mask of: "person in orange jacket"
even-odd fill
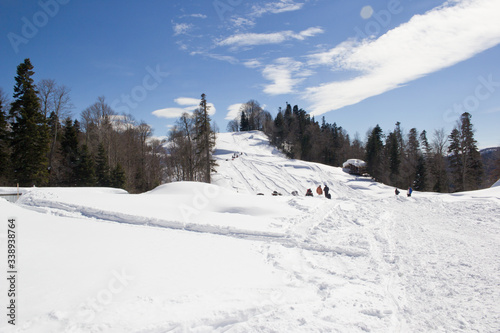
[[[321,196],[323,193],[323,189],[322,191],[321,185],[319,185],[316,190],[317,194]]]

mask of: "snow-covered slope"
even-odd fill
[[[0,199],[0,238],[6,259],[7,220],[14,217],[17,221],[18,263],[16,327],[7,323],[7,309],[0,324],[0,332],[427,332],[498,332],[500,328],[500,279],[498,271],[500,264],[500,188],[450,195],[414,192],[413,197],[395,196],[392,188],[346,174],[338,168],[286,159],[270,146],[261,132],[219,134],[216,155],[219,166],[212,185],[185,182],[163,185],[147,193],[136,195],[113,189],[26,189],[16,205]],[[332,201],[322,196],[304,197],[305,190],[326,184],[331,188]],[[6,279],[1,278],[1,304],[8,304]],[[7,275],[7,259],[0,261],[0,270]],[[276,190],[283,196],[270,196]],[[296,190],[301,196],[291,196]]]

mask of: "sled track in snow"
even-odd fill
[[[210,234],[220,236],[224,236],[253,241],[277,243],[288,248],[297,248],[309,251],[324,253],[330,253],[352,257],[366,256],[365,252],[355,249],[345,248],[338,246],[327,246],[311,243],[306,240],[298,240],[288,233],[282,233],[250,230],[219,226],[215,225],[204,225],[192,223],[184,223],[177,221],[159,219],[140,216],[111,211],[104,211],[90,207],[75,206],[70,204],[51,201],[45,201],[37,200],[36,206],[27,202],[21,205],[26,208],[43,213],[69,217],[77,217],[85,219],[98,220],[105,222],[127,224],[148,227],[164,228],[182,231]]]

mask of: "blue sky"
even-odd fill
[[[52,79],[71,88],[74,118],[79,118],[81,111],[103,96],[118,113],[124,112],[151,125],[156,136],[164,136],[183,110],[192,112],[203,92],[212,106],[212,117],[222,132],[241,104],[253,98],[274,115],[288,103],[299,106],[316,117],[343,126],[353,138],[357,132],[363,141],[368,129],[378,124],[386,131],[391,131],[398,120],[406,131],[413,127],[427,131],[430,139],[434,130],[442,128],[449,134],[462,111],[471,112],[480,148],[500,145],[500,20],[500,1],[484,0],[382,0],[288,0],[254,1],[233,0],[183,1],[102,1],[50,0],[30,1],[2,0],[0,7],[1,46],[0,51],[0,87],[11,97],[17,64],[29,57],[35,67],[35,80]]]

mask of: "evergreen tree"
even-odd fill
[[[382,163],[383,155],[383,150],[384,146],[382,140],[383,131],[378,124],[371,132],[368,138],[366,146],[366,151],[365,160],[367,164],[367,171],[372,177],[376,179],[380,179],[383,175]]]
[[[462,176],[464,167],[462,159],[461,148],[460,131],[456,128],[454,128],[451,133],[449,137],[449,145],[448,150],[449,156],[448,160],[451,173],[452,181],[452,186],[454,189],[454,191],[464,191],[464,186]]]
[[[273,141],[272,139],[273,144],[279,148],[282,148],[283,140],[284,142],[285,133],[284,118],[283,114],[280,109],[274,121],[274,126]]]
[[[126,183],[126,177],[125,172],[122,167],[120,163],[117,163],[116,167],[111,171],[110,179],[111,185],[112,187],[119,188],[124,188]]]
[[[250,125],[249,120],[247,117],[245,112],[243,110],[241,113],[240,127],[240,131],[242,132],[245,131],[249,131],[250,129]]]
[[[195,131],[196,153],[200,159],[199,168],[203,181],[207,183],[211,183],[211,172],[215,170],[216,163],[212,157],[213,151],[215,148],[215,134],[211,128],[211,122],[209,114],[209,110],[210,106],[207,105],[206,94],[201,94],[201,101],[198,109],[194,112],[195,124]]]
[[[425,161],[424,156],[420,154],[417,162],[415,180],[413,186],[415,190],[421,191],[425,191],[426,189],[427,176],[425,175],[427,174]]]
[[[465,190],[465,191],[478,189],[481,185],[483,173],[483,167],[481,157],[474,138],[474,132],[470,114],[466,112],[461,115],[459,121],[449,137],[450,142],[449,151],[452,155],[450,157],[450,166],[453,177],[455,190],[458,191]]]
[[[412,128],[408,136],[408,140],[406,144],[405,155],[405,159],[402,168],[402,181],[404,186],[413,186],[416,178],[418,161],[419,161],[420,152],[419,145],[420,145],[418,132],[416,128]]]
[[[89,152],[87,145],[83,145],[79,151],[79,157],[75,172],[76,180],[76,185],[82,187],[91,187],[96,185],[96,181],[94,165],[93,159]]]
[[[389,166],[389,170],[390,174],[389,175],[390,185],[397,186],[401,186],[399,183],[400,168],[401,162],[401,150],[399,144],[399,140],[398,140],[396,132],[392,132],[387,136],[386,143],[386,154],[389,160],[388,162]]]
[[[0,89],[0,182],[3,183],[3,179],[7,178],[9,169],[9,153],[8,138],[7,123],[4,102],[3,97],[3,93]]]
[[[417,167],[417,174],[423,173],[424,183],[419,186],[421,186],[420,191],[426,191],[432,189],[432,185],[430,185],[434,183],[433,179],[432,181],[433,175],[431,171],[432,149],[430,144],[427,138],[427,134],[426,130],[423,130],[420,135],[420,139],[421,153],[422,161],[419,160],[419,163]]]
[[[104,187],[110,186],[111,181],[110,180],[110,169],[107,154],[103,144],[101,142],[98,147],[98,153],[95,164],[96,165],[95,170],[96,174],[97,186]]]
[[[61,161],[61,170],[60,174],[61,179],[61,183],[68,186],[75,185],[77,181],[76,170],[77,172],[77,166],[79,162],[80,154],[78,147],[78,131],[77,122],[73,123],[70,117],[65,120],[65,125],[60,147]]]
[[[33,67],[29,59],[25,59],[17,68],[16,84],[14,88],[14,101],[11,106],[10,113],[12,120],[12,138],[11,143],[12,149],[11,160],[14,174],[14,178],[21,186],[46,185],[48,182],[48,158],[50,135],[46,119],[41,110],[39,101],[37,95],[37,91],[32,78],[33,74]]]

